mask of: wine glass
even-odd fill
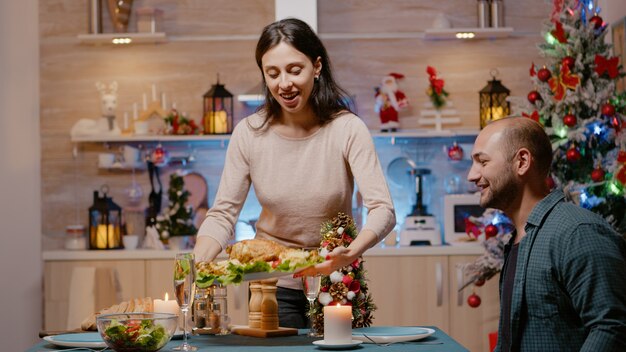
[[[177,253],[175,258],[174,281],[175,296],[178,303],[183,314],[183,343],[173,350],[188,351],[195,351],[197,348],[188,344],[186,327],[187,323],[187,315],[192,299],[195,286],[195,259],[193,253]]]
[[[313,305],[319,293],[320,288],[321,284],[321,276],[304,276],[302,278],[303,290],[307,299],[309,303],[309,314],[311,322],[311,327],[307,335],[311,337],[317,337],[321,335],[315,330],[313,322]]]

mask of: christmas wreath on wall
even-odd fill
[[[339,304],[352,306],[352,327],[357,328],[370,326],[373,319],[372,313],[376,308],[368,291],[367,281],[365,277],[366,272],[363,266],[363,261],[361,257],[352,263],[335,271],[329,275],[321,277],[321,286],[319,296],[314,302],[309,312],[313,327],[316,331],[323,332],[324,324],[323,308],[328,305],[335,305]],[[343,213],[339,213],[336,217],[323,223],[320,230],[322,237],[320,249],[320,254],[323,258],[334,249],[340,246],[347,247],[356,237],[358,233],[353,218]]]

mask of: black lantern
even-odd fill
[[[225,89],[224,85],[219,83],[219,77],[218,75],[217,83],[212,85],[211,89],[204,94],[203,99],[204,104],[203,109],[203,125],[205,134],[228,134],[232,132],[233,126],[233,95]]]
[[[89,209],[89,249],[118,249],[122,248],[121,235],[121,207],[114,203],[111,198],[107,196],[108,186],[103,186],[101,190],[104,194],[101,198],[98,191],[94,191],[94,203]]]
[[[500,81],[495,79],[495,72],[491,71],[492,79],[479,93],[480,99],[480,127],[481,129],[491,122],[505,117],[510,114],[510,103],[506,100],[510,93],[510,90],[503,86]]]

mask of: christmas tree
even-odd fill
[[[536,88],[528,94],[529,108],[525,115],[543,124],[553,144],[553,161],[550,182],[555,187],[561,188],[570,199],[582,206],[601,215],[620,233],[626,233],[626,135],[623,131],[626,108],[626,95],[616,93],[616,80],[624,76],[618,57],[612,57],[611,47],[605,40],[607,26],[598,14],[599,10],[591,0],[555,0],[552,15],[544,26],[545,42],[539,45],[540,53],[548,60],[544,67],[531,64],[530,77]]]
[[[187,206],[186,203],[191,193],[184,189],[184,178],[177,173],[170,174],[170,181],[168,193],[169,205],[164,209],[163,213],[157,216],[157,222],[156,227],[162,239],[165,240],[172,236],[188,236],[196,234],[197,230],[193,221],[194,214],[191,206]]]
[[[318,332],[324,332],[324,324],[323,307],[329,305],[348,305],[352,307],[352,328],[358,328],[370,326],[373,318],[372,313],[376,308],[369,293],[362,258],[360,257],[352,263],[335,271],[328,276],[322,276],[320,292],[309,311],[313,327]],[[348,246],[356,237],[358,233],[354,220],[346,214],[340,213],[336,217],[322,224],[320,232],[322,236],[320,251],[320,256],[324,257],[338,246]]]

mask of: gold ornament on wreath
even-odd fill
[[[323,332],[324,327],[323,308],[328,305],[350,305],[352,309],[352,327],[357,328],[371,326],[373,318],[372,313],[376,308],[369,293],[362,258],[360,257],[352,263],[335,271],[328,276],[322,276],[320,293],[309,311],[311,321],[314,329],[319,332]],[[339,213],[336,217],[323,223],[320,230],[322,239],[320,246],[320,256],[325,257],[335,248],[339,246],[347,247],[356,237],[358,233],[353,218],[343,213]]]

